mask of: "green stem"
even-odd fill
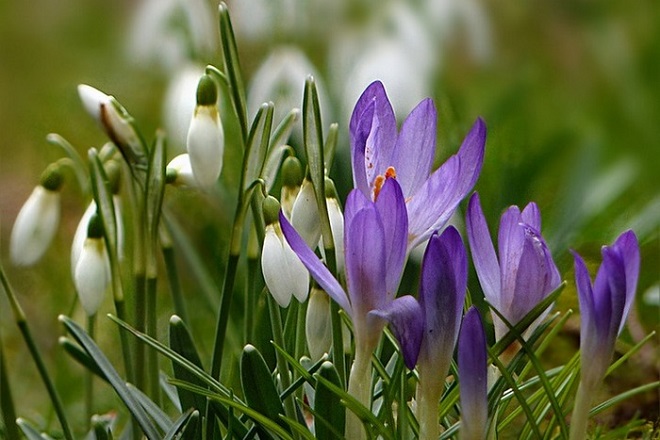
[[[135,282],[135,329],[142,333],[146,333],[146,315],[147,311],[146,300],[146,276],[144,271],[140,272],[136,272],[134,276]],[[134,383],[138,389],[145,391],[146,387],[145,348],[144,344],[138,343],[134,345],[135,359],[135,370]]]
[[[146,310],[147,314],[146,318],[146,331],[148,335],[157,340],[157,293],[156,289],[157,281],[156,277],[148,277],[146,281],[146,293],[147,305]],[[147,351],[148,379],[150,394],[151,399],[158,405],[160,405],[160,386],[159,377],[158,356],[156,350],[152,349]],[[140,346],[145,344],[136,344]]]
[[[246,286],[244,319],[244,334],[246,343],[254,343],[254,329],[255,321],[254,319],[256,311],[255,304],[256,294],[256,282],[259,276],[259,260],[256,258],[248,257],[247,266],[248,270],[248,274]]]
[[[94,414],[93,409],[94,394],[93,383],[94,375],[89,369],[86,373],[86,393],[85,404],[88,426],[91,430],[91,419]],[[94,339],[95,327],[96,315],[92,315],[87,317],[87,333],[89,334],[90,338]]]
[[[24,313],[5,274],[4,269],[0,263],[0,281],[10,302],[16,323],[19,328],[41,377],[45,385],[50,398],[52,402],[57,416],[62,428],[64,436],[67,440],[73,440],[73,436],[68,423],[60,397],[48,373],[42,358],[30,330]]]
[[[342,326],[343,324],[339,313],[340,309],[338,304],[334,301],[330,300],[332,334],[332,356],[333,362],[337,370],[340,382],[345,388],[347,382],[346,363],[344,354]]]
[[[576,396],[570,424],[570,440],[582,440],[587,438],[587,429],[591,400],[593,394],[589,388],[581,381],[578,388]]]
[[[348,386],[348,393],[358,400],[364,406],[369,409],[371,408],[371,368],[370,360],[372,350],[356,346],[356,352],[350,374]],[[360,419],[351,411],[347,409],[346,420],[346,439],[362,440],[366,440],[366,432]]]
[[[271,294],[268,292],[266,293],[273,336],[273,341],[280,347],[285,347],[285,343],[280,312],[279,308]],[[285,390],[289,388],[291,384],[291,378],[286,359],[282,355],[280,351],[276,350],[276,357],[277,369],[279,373],[282,389]],[[297,420],[294,398],[294,394],[290,394],[283,402],[286,416],[292,420]]]
[[[166,270],[168,280],[174,304],[175,312],[184,322],[188,323],[188,317],[178,272],[175,259],[173,246],[163,246],[162,249]]]
[[[6,365],[4,359],[4,352],[0,339],[0,409],[3,417],[6,436],[11,439],[16,438],[16,439],[20,438],[18,427],[16,423],[16,418],[17,418],[7,373]]]

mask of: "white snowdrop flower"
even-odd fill
[[[288,307],[293,295],[300,303],[306,300],[309,289],[309,273],[283,236],[278,219],[279,203],[273,197],[269,196],[264,201],[264,215],[267,223],[261,259],[262,271],[266,285],[276,301],[282,307]]]
[[[315,250],[318,245],[321,235],[321,230],[320,226],[318,208],[312,183],[309,179],[305,178],[293,205],[291,216],[291,223],[296,230],[301,236],[309,247]]]
[[[78,94],[84,108],[88,114],[100,124],[101,124],[101,105],[109,105],[112,97],[91,86],[84,84],[80,84],[78,87]]]
[[[313,286],[310,293],[308,306],[306,314],[306,319],[305,328],[307,344],[311,359],[315,362],[321,358],[324,354],[329,352],[332,344],[332,331],[331,318],[330,299],[326,292]]]
[[[183,153],[173,158],[168,164],[166,168],[167,183],[173,184],[174,186],[197,187],[197,182],[193,174],[189,154]]]
[[[209,188],[213,186],[219,177],[223,165],[224,135],[217,105],[217,90],[214,80],[208,75],[203,75],[199,82],[197,90],[197,104],[189,127],[187,139],[187,147],[193,174],[200,187]]]
[[[166,130],[168,134],[168,152],[175,154],[184,152],[186,148],[186,142],[189,125],[196,106],[196,101],[195,96],[200,76],[204,73],[204,68],[190,63],[186,63],[174,73],[168,84],[163,105],[163,118]]]
[[[13,227],[10,239],[10,257],[13,263],[18,266],[30,266],[36,263],[43,255],[52,241],[59,224],[61,207],[60,206],[60,190],[63,180],[57,165],[51,165],[43,173],[40,184],[36,186],[18,214]]]
[[[110,274],[108,270],[108,259],[102,232],[102,228],[100,219],[97,214],[93,214],[90,219],[86,238],[75,268],[74,282],[80,302],[88,316],[93,316],[97,311],[103,301],[107,288],[110,283]]]
[[[341,274],[344,273],[344,219],[339,202],[336,197],[326,198],[331,230],[333,238],[335,250],[335,258],[337,270],[337,273]]]

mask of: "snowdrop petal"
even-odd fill
[[[85,242],[76,266],[74,281],[80,302],[88,316],[92,316],[97,312],[103,301],[106,290],[110,282],[110,276],[108,272],[108,267],[107,254],[105,250],[105,246],[102,238],[87,238]]]

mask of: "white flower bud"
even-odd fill
[[[306,300],[309,289],[309,273],[282,234],[279,223],[269,224],[266,228],[261,260],[264,279],[270,292],[281,307],[288,307],[292,294],[300,303]]]
[[[101,109],[102,105],[109,105],[111,101],[111,96],[108,95],[93,87],[81,83],[78,87],[78,93],[82,103],[87,113],[101,125]]]
[[[110,282],[110,275],[108,271],[108,265],[107,254],[103,237],[90,238],[86,238],[79,258],[75,270],[74,282],[80,302],[88,316],[92,316],[96,313],[103,301],[106,290]]]
[[[333,197],[326,200],[331,230],[334,242],[335,256],[337,271],[340,274],[344,272],[344,219],[339,202],[336,198]]]
[[[189,154],[185,153],[173,158],[168,164],[166,170],[167,182],[176,186],[197,187],[197,182],[193,173]]]
[[[319,218],[318,208],[312,183],[307,179],[305,179],[293,205],[291,216],[291,224],[305,241],[310,248],[315,250],[318,245],[321,235],[321,230]]]
[[[41,258],[52,241],[58,226],[60,217],[60,191],[50,190],[39,184],[33,191],[19,212],[13,227],[10,240],[10,258],[16,266],[31,266]]]
[[[214,81],[209,75],[205,75],[200,79],[197,91],[197,105],[188,131],[187,142],[187,150],[189,155],[193,173],[199,185],[204,188],[209,188],[213,186],[219,177],[223,163],[224,141],[224,135],[217,105],[217,89]]]
[[[305,325],[307,345],[310,353],[311,359],[315,362],[321,358],[323,354],[329,352],[332,344],[332,332],[331,317],[330,298],[323,290],[316,288],[311,289],[306,316],[306,327]]]

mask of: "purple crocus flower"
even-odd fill
[[[463,142],[458,153],[450,157],[440,168],[431,173],[435,153],[437,112],[431,99],[424,99],[407,117],[398,134],[395,115],[382,83],[377,81],[367,87],[356,104],[350,122],[351,151],[354,186],[368,198],[375,200],[385,179],[395,176],[401,186],[408,210],[409,224],[407,249],[408,251],[427,239],[432,233],[446,224],[460,202],[474,186],[482,167],[486,135],[486,128],[482,119],[478,118]]]
[[[486,299],[514,326],[524,317],[544,298],[560,285],[561,278],[547,245],[540,232],[541,224],[540,211],[535,203],[529,203],[522,212],[517,206],[510,206],[501,217],[498,236],[499,260],[496,254],[480,203],[479,196],[475,193],[469,201],[467,216],[467,232],[476,271]],[[500,340],[509,330],[499,317],[493,316],[496,339]],[[545,315],[544,313],[526,332],[531,332]]]
[[[615,341],[622,330],[634,299],[640,268],[640,254],[638,242],[634,233],[630,230],[620,235],[612,246],[604,246],[601,250],[603,261],[598,271],[593,286],[585,262],[577,252],[573,252],[575,261],[575,276],[580,305],[581,323],[580,345],[582,362],[581,369],[581,381],[578,390],[571,420],[570,439],[574,440],[586,438],[587,421],[591,401],[601,382],[612,359]]]
[[[478,310],[473,305],[464,317],[458,343],[458,370],[460,381],[461,429],[461,440],[480,440],[485,438],[488,425],[487,376],[487,356],[486,341],[482,322]]]
[[[438,429],[438,407],[460,327],[467,282],[467,258],[466,251],[459,233],[454,227],[450,226],[441,235],[434,233],[429,240],[423,259],[419,295],[419,301],[423,315],[424,331],[417,367],[419,375],[419,385],[417,393],[417,415],[420,425],[420,438],[437,438],[439,434]]]
[[[603,246],[602,251],[603,261],[598,271],[593,286],[586,266],[579,254],[573,251],[575,262],[575,277],[579,299],[581,318],[581,335],[580,339],[581,357],[590,361],[582,364],[582,381],[600,381],[612,357],[615,341],[622,330],[633,302],[636,290],[640,265],[640,255],[638,243],[634,232],[628,231],[620,235],[612,246]]]
[[[281,212],[280,221],[283,232],[289,243],[318,284],[343,308],[352,319],[355,339],[355,358],[349,381],[349,391],[367,407],[370,403],[370,356],[377,345],[386,320],[390,322],[401,344],[406,364],[412,368],[416,362],[422,335],[423,323],[418,317],[422,315],[417,301],[410,296],[395,297],[406,257],[408,218],[401,188],[395,179],[387,178],[375,200],[368,199],[360,190],[353,190],[348,196],[345,209],[344,238],[346,283],[348,294],[321,261],[306,244]],[[347,438],[361,438],[361,423],[347,423]]]

